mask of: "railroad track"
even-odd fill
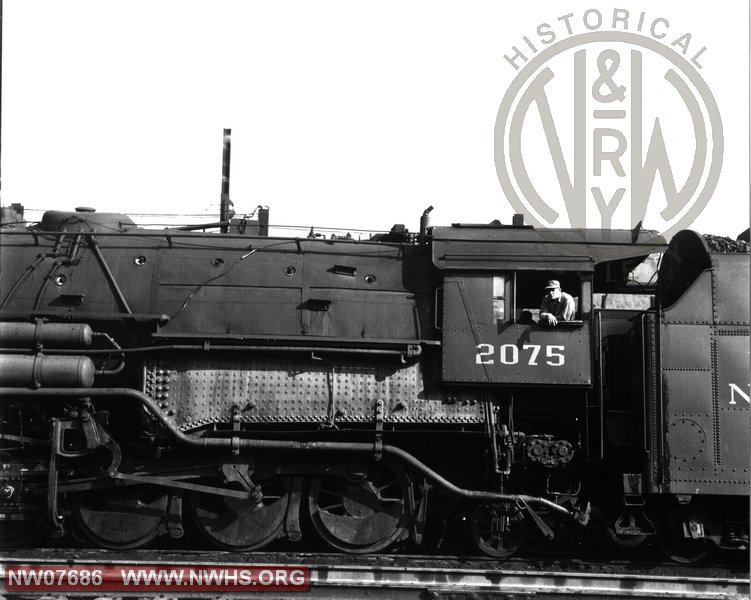
[[[522,600],[531,598],[551,600],[594,598],[733,600],[749,597],[749,574],[745,565],[704,567],[672,565],[650,565],[621,562],[507,560],[502,562],[458,557],[427,558],[423,556],[383,555],[360,557],[335,554],[283,553],[224,553],[143,551],[125,553],[77,550],[36,550],[16,551],[3,557],[0,575],[4,591],[9,570],[19,567],[55,566],[82,569],[96,565],[111,568],[134,568],[157,565],[161,568],[210,569],[220,567],[309,567],[309,589],[302,593],[280,593],[267,588],[260,596],[266,600],[278,598],[352,599],[487,600]],[[96,597],[110,599],[148,597],[149,593],[134,592],[104,593],[100,591],[48,592],[43,595],[48,599]],[[160,600],[194,597],[259,597],[257,593],[202,591],[191,588],[189,593],[157,592]],[[7,599],[40,598],[39,594],[4,592]]]

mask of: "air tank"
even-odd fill
[[[93,384],[96,369],[94,363],[89,357],[77,356],[55,356],[37,355],[33,356],[0,354],[0,386],[37,388],[42,387],[89,387]]]
[[[93,333],[90,325],[77,323],[41,323],[37,324],[22,322],[0,322],[0,347],[11,348],[26,348],[33,349],[38,346],[46,348],[71,348],[71,349],[88,347],[92,341]]]

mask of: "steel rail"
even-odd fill
[[[603,598],[607,597],[641,599],[687,599],[696,600],[749,598],[749,580],[692,577],[633,575],[622,573],[605,574],[577,573],[562,571],[524,571],[488,569],[462,569],[398,567],[351,567],[313,568],[311,574],[311,588],[318,584],[338,588],[387,588],[394,591],[407,590],[420,591],[429,598],[469,597],[473,594],[502,598],[517,595],[524,597],[541,596],[548,598]],[[383,597],[394,597],[386,593]]]
[[[750,586],[748,576],[704,576],[695,568],[685,574],[655,574],[647,572],[636,573],[627,565],[606,566],[610,572],[587,572],[588,564],[573,561],[569,570],[559,566],[525,569],[523,564],[512,562],[507,566],[493,562],[486,567],[445,566],[447,562],[458,566],[467,559],[442,560],[436,565],[409,564],[391,565],[376,564],[381,557],[371,557],[370,565],[346,555],[342,564],[305,554],[287,555],[281,560],[274,560],[275,554],[257,553],[242,556],[242,560],[222,552],[210,561],[204,559],[192,560],[183,555],[175,561],[166,556],[159,560],[146,559],[139,553],[136,559],[118,558],[89,552],[82,558],[30,558],[23,556],[6,556],[0,566],[0,583],[4,585],[7,568],[15,566],[56,565],[84,568],[89,565],[137,568],[141,566],[159,566],[183,568],[209,569],[213,567],[295,567],[306,566],[310,568],[310,590],[305,597],[338,599],[349,598],[391,599],[412,598],[436,600],[454,598],[544,598],[548,600],[595,598],[628,598],[632,600],[737,600],[748,598]],[[159,593],[159,599],[181,598],[185,595]],[[216,592],[203,593],[192,590],[190,596],[217,596]],[[277,597],[272,590],[263,593],[264,599]],[[389,557],[401,562],[409,562],[410,557]],[[86,592],[75,592],[74,596],[85,596]],[[108,598],[125,597],[109,593]],[[244,597],[233,591],[232,597]]]

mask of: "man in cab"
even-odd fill
[[[541,305],[539,319],[541,325],[556,326],[559,321],[569,321],[573,320],[576,312],[575,302],[572,296],[567,293],[562,291],[558,280],[549,280],[546,285],[546,294],[543,299]]]

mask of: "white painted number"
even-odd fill
[[[550,360],[545,361],[547,364],[553,366],[561,366],[565,363],[565,358],[563,354],[565,347],[561,345],[546,346],[546,355],[548,359],[560,359],[553,362]],[[554,352],[557,350],[561,351],[558,353]]]
[[[476,356],[476,364],[494,364],[493,358],[491,358],[494,352],[494,347],[490,344],[478,344],[477,347],[478,352]]]
[[[528,364],[532,366],[537,366],[538,364],[536,360],[540,350],[541,346],[539,345],[534,345],[526,344],[521,347],[525,350],[532,350],[529,360]]]
[[[500,347],[499,355],[500,353],[500,362],[503,364],[507,364],[511,365],[519,363],[519,353],[518,349],[515,345],[511,344],[505,344]]]
[[[518,347],[513,344],[502,344],[498,350],[500,364],[509,365],[519,364],[520,360],[520,352]],[[561,345],[550,345],[545,347],[546,364],[550,366],[563,366],[565,363],[565,346]],[[476,364],[493,365],[494,363],[495,347],[491,344],[483,343],[476,346],[477,352],[475,358]],[[522,358],[522,362],[526,361],[526,364],[530,366],[539,366],[538,357],[543,346],[534,344],[523,344],[522,351],[529,354]]]

